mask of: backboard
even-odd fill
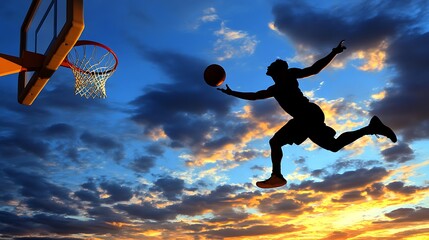
[[[31,105],[43,89],[50,78],[63,62],[67,55],[78,40],[84,28],[83,4],[83,0],[33,0],[21,27],[20,46],[20,60],[25,63],[26,68],[19,72],[18,81],[18,101],[23,104],[27,105]]]

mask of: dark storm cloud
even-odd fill
[[[306,204],[319,201],[323,199],[323,197],[321,196],[312,196],[311,194],[307,193],[296,193],[294,197],[294,199],[305,204]]]
[[[343,194],[339,199],[333,198],[332,201],[335,202],[353,202],[362,200],[366,199],[363,195],[362,197],[361,191],[351,191]]]
[[[122,219],[113,212],[104,209],[104,214],[99,213],[101,209],[95,207],[87,211],[90,215],[101,218],[97,220],[84,221],[66,217],[66,215],[80,215],[79,206],[83,206],[86,203],[77,201],[78,199],[95,204],[99,201],[89,182],[84,184],[87,188],[73,193],[67,188],[53,183],[45,177],[41,175],[23,172],[12,169],[5,169],[2,173],[14,187],[16,191],[12,196],[11,200],[19,202],[19,204],[34,213],[40,213],[34,215],[18,214],[11,212],[0,212],[0,233],[6,236],[9,234],[17,236],[23,236],[29,234],[44,235],[48,233],[63,235],[85,233],[113,233],[118,232],[118,228],[108,224],[101,220],[115,219],[120,220]],[[124,199],[130,200],[129,189],[121,187],[112,183],[101,184],[105,191],[111,195],[112,200],[118,201]]]
[[[3,157],[17,157],[25,155],[30,156],[35,156],[39,158],[45,158],[48,154],[50,149],[48,143],[42,139],[38,139],[34,138],[34,135],[25,134],[21,129],[17,129],[16,133],[14,133],[8,136],[0,136],[0,152]]]
[[[266,122],[274,125],[283,122],[289,118],[289,117],[279,106],[276,101],[270,100],[266,100],[268,101],[254,101],[248,102],[248,103],[251,108],[252,115],[256,120]]]
[[[87,213],[92,217],[100,221],[107,222],[127,222],[123,215],[119,214],[114,211],[113,212],[113,208],[109,207],[98,206],[87,210]]]
[[[80,136],[81,140],[86,144],[91,147],[96,148],[101,150],[107,154],[112,155],[114,160],[119,161],[123,159],[124,157],[124,147],[122,144],[115,140],[116,139],[112,136],[101,136],[93,134],[87,131]]]
[[[222,185],[217,187],[208,194],[199,194],[182,197],[182,202],[178,204],[172,205],[169,208],[179,214],[193,216],[201,214],[207,211],[211,211],[215,212],[222,211],[231,207],[235,202],[245,201],[255,196],[260,196],[260,192],[243,192],[238,194],[236,193],[243,190],[242,187],[227,185]]]
[[[121,202],[126,202],[130,200],[134,196],[134,192],[132,188],[125,184],[111,180],[108,181],[104,180],[97,184],[91,181],[81,185],[82,189],[75,191],[74,195],[82,201],[89,203],[93,207],[98,207],[102,204],[113,204]],[[106,194],[104,198],[99,197],[103,194]]]
[[[381,153],[386,161],[389,162],[403,163],[408,161],[414,159],[414,152],[407,143],[402,142],[398,144],[397,144],[392,147],[382,150]]]
[[[24,201],[23,201],[27,206],[29,208],[34,211],[41,211],[46,213],[50,213],[64,215],[78,215],[79,213],[76,209],[63,202],[55,201],[53,199],[49,199],[45,198],[44,199],[36,198],[31,198]]]
[[[311,171],[311,176],[316,177],[321,177],[325,175],[327,175],[330,173],[327,170],[323,169],[318,169]]]
[[[151,156],[142,156],[140,157],[135,159],[130,165],[131,169],[139,173],[145,173],[149,172],[150,169],[155,166],[155,164],[156,158]]]
[[[81,187],[88,190],[95,192],[97,191],[97,186],[95,182],[94,181],[90,179],[88,182],[81,184]]]
[[[210,211],[216,216],[221,212],[231,209],[233,205],[249,199],[255,196],[260,196],[260,192],[246,192],[236,193],[243,190],[242,187],[227,185],[222,185],[206,194],[200,194],[183,196],[181,202],[162,208],[156,207],[154,203],[144,202],[141,204],[119,204],[115,206],[115,209],[126,212],[129,216],[137,217],[142,219],[158,221],[164,221],[174,219],[179,215],[194,216]],[[170,198],[174,198],[181,193],[173,192],[170,188],[166,191],[171,194]],[[158,188],[165,185],[166,180],[161,183],[158,182]],[[168,181],[175,181],[171,179]]]
[[[163,221],[173,219],[176,217],[177,213],[174,212],[167,208],[158,208],[151,205],[150,203],[145,202],[141,204],[133,204],[129,205],[121,204],[115,206],[116,209],[119,210],[126,212],[128,215],[142,219],[158,221]]]
[[[225,238],[237,237],[256,236],[285,233],[292,232],[300,230],[301,229],[294,225],[290,224],[280,225],[282,226],[266,225],[253,225],[249,227],[245,228],[225,228],[218,230],[214,230],[203,232],[201,233],[211,236]]]
[[[217,223],[236,222],[241,222],[249,217],[250,214],[242,211],[239,211],[233,208],[229,208],[218,212],[216,212],[215,216],[210,218],[204,220],[212,223]]]
[[[133,197],[133,193],[131,188],[120,184],[115,182],[101,182],[100,187],[105,191],[106,191],[109,196],[108,198],[104,199],[107,203],[114,203],[124,201],[128,201]]]
[[[207,85],[203,79],[203,72],[208,63],[201,59],[177,52],[151,50],[134,41],[136,47],[143,57],[161,69],[169,81],[146,87],[143,94],[130,102],[134,109],[131,119],[144,127],[147,133],[161,127],[170,140],[169,146],[173,148],[187,148],[196,153],[208,151],[214,151],[226,145],[240,141],[240,137],[251,128],[250,124],[230,115],[229,111],[235,99],[226,95]],[[213,133],[215,129],[222,129],[222,132]],[[207,138],[210,134],[212,138]]]
[[[44,177],[40,175],[36,174],[32,174],[11,169],[5,169],[3,172],[16,186],[19,192],[22,196],[31,198],[48,199],[52,197],[56,197],[63,200],[70,200],[70,190],[64,187],[58,186],[50,182]]]
[[[392,182],[387,185],[386,186],[387,189],[396,193],[398,193],[406,195],[411,195],[421,190],[427,189],[427,188],[415,186],[405,186],[405,183],[400,181],[394,181],[396,182]]]
[[[156,84],[151,86],[146,93],[134,100],[132,104],[138,107],[144,112],[152,110],[161,115],[152,113],[151,116],[141,116],[140,111],[135,114],[133,119],[157,125],[154,120],[159,120],[162,122],[169,120],[174,120],[174,116],[178,114],[188,113],[193,114],[203,114],[208,112],[212,112],[223,115],[228,113],[232,99],[226,98],[215,89],[206,85],[203,79],[203,72],[208,63],[201,59],[175,52],[147,50],[145,47],[139,46],[140,51],[144,57],[160,68],[170,79],[171,83]],[[150,107],[148,110],[141,109],[143,106]]]
[[[155,156],[162,156],[164,152],[163,146],[159,144],[151,144],[147,146],[146,145],[145,149],[148,154]]]
[[[70,198],[71,192],[70,190],[64,187],[58,186],[50,182],[42,176],[18,171],[10,169],[5,169],[4,173],[14,185],[20,195],[14,196],[14,200],[20,200],[22,204],[25,204],[30,210],[56,214],[77,215],[78,211],[73,207],[74,201]]]
[[[376,199],[382,197],[385,193],[392,192],[403,195],[408,196],[412,196],[417,192],[421,191],[425,191],[429,188],[428,187],[416,186],[410,185],[405,187],[405,183],[401,181],[396,181],[388,183],[386,186],[382,182],[375,183],[365,189],[365,192],[371,197]]]
[[[297,216],[302,214],[307,211],[311,211],[312,208],[307,206],[305,203],[288,198],[287,199],[287,194],[280,193],[278,194],[274,194],[269,197],[271,198],[266,198],[260,201],[258,208],[261,212],[266,213],[288,215],[293,216]]]
[[[385,214],[385,216],[389,217],[394,222],[402,222],[400,223],[407,222],[412,222],[429,221],[429,208],[422,207],[419,207],[415,208],[401,208],[397,209]]]
[[[97,193],[83,189],[75,192],[74,195],[77,197],[82,201],[88,202],[93,204],[97,205],[100,203],[100,199]]]
[[[374,183],[370,186],[365,189],[365,190],[369,196],[376,199],[382,197],[384,194],[385,187],[383,183],[377,182],[379,183]]]
[[[69,124],[63,123],[57,123],[49,126],[43,131],[46,135],[46,136],[58,138],[72,138],[75,134],[75,130],[73,126]]]
[[[28,216],[19,216],[8,212],[0,211],[0,232],[6,236],[9,235],[21,236],[29,234],[34,235],[45,235],[46,233],[50,233],[62,235],[77,234],[81,233],[85,234],[94,234],[119,233],[120,229],[107,223],[95,220],[83,221],[72,218],[70,218],[52,215],[38,214],[30,217]]]
[[[363,187],[373,182],[381,180],[384,177],[388,175],[388,171],[384,168],[380,167],[375,167],[371,169],[358,169],[354,171],[348,171],[341,174],[336,174],[330,175],[325,177],[322,182],[316,182],[312,180],[305,181],[298,185],[296,184],[291,184],[290,189],[312,189],[316,191],[327,192],[332,192],[351,189]]]
[[[13,238],[13,240],[82,240],[82,238],[78,238],[62,237],[19,237],[17,238]]]
[[[260,155],[260,153],[256,151],[252,150],[246,150],[239,152],[235,152],[234,155],[234,160],[239,162],[242,161],[246,161],[255,158]]]
[[[375,160],[371,160],[351,159],[347,159],[339,158],[341,159],[337,159],[334,163],[329,165],[323,169],[319,169],[313,170],[311,171],[311,175],[315,177],[320,178],[325,177],[333,173],[342,172],[340,171],[355,169],[359,169],[373,167],[380,166],[383,164],[381,161]]]
[[[307,47],[315,49],[325,49],[331,47],[341,39],[346,39],[348,44],[348,48],[352,50],[357,50],[377,47],[382,41],[396,36],[404,27],[416,22],[416,21],[407,17],[393,14],[391,8],[386,4],[375,1],[365,1],[355,5],[351,4],[334,7],[330,9],[322,9],[301,1],[299,2],[291,2],[278,4],[273,7],[274,23],[278,30],[286,35],[296,44],[302,44]]]
[[[422,139],[429,137],[429,111],[427,111],[427,104],[429,101],[429,95],[426,90],[429,89],[429,80],[428,82],[429,71],[427,64],[429,61],[429,49],[426,47],[429,43],[429,33],[420,34],[416,31],[407,35],[402,36],[392,43],[388,50],[387,61],[394,66],[397,72],[397,76],[393,78],[391,87],[386,88],[386,98],[372,104],[372,113],[382,115],[388,124],[401,133],[406,141]]]
[[[165,177],[163,178],[158,179],[154,182],[154,186],[149,190],[153,191],[157,191],[161,192],[164,197],[166,197],[167,200],[172,201],[177,201],[180,196],[182,195],[183,191],[185,188],[185,184],[184,180],[176,178],[170,177]]]
[[[350,169],[357,169],[366,168],[374,166],[378,166],[382,165],[382,162],[377,160],[370,160],[352,159],[337,159],[334,164],[330,165],[329,166],[330,169],[331,167],[333,172],[339,172],[343,170]]]

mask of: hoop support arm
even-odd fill
[[[9,55],[0,53],[0,77],[25,71],[33,71],[39,69],[42,65],[45,56],[40,54],[35,53],[26,51],[24,51],[22,58]]]

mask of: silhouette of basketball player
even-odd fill
[[[271,151],[272,169],[272,173],[270,178],[264,181],[257,182],[256,185],[261,188],[271,188],[283,186],[287,183],[281,173],[282,146],[295,144],[299,145],[309,137],[316,145],[333,152],[336,152],[345,146],[366,135],[375,134],[382,135],[388,138],[393,142],[397,141],[395,133],[388,127],[383,124],[377,116],[372,117],[368,126],[362,128],[357,130],[343,133],[337,138],[335,138],[336,131],[324,123],[325,119],[324,113],[319,106],[309,101],[303,94],[299,88],[297,79],[311,76],[317,74],[331,62],[336,55],[342,52],[346,48],[341,41],[328,55],[317,61],[311,66],[303,69],[295,68],[288,68],[287,62],[279,59],[273,62],[267,69],[266,75],[271,76],[275,84],[264,90],[253,92],[240,92],[231,90],[227,84],[225,89],[217,88],[224,93],[239,98],[247,100],[256,100],[274,97],[282,108],[293,117],[279,130],[274,135],[269,141]]]

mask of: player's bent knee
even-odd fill
[[[335,141],[330,142],[324,141],[314,141],[315,143],[324,149],[334,152],[338,152],[341,148],[338,144],[335,143]]]
[[[341,148],[335,144],[331,145],[325,148],[328,150],[334,152],[338,152]]]
[[[274,137],[269,140],[269,144],[271,147],[275,147],[279,146],[278,142]]]
[[[269,144],[271,148],[279,148],[283,146],[288,144],[291,145],[293,144],[293,141],[290,139],[280,139],[274,136],[275,137],[273,137],[269,140]]]

